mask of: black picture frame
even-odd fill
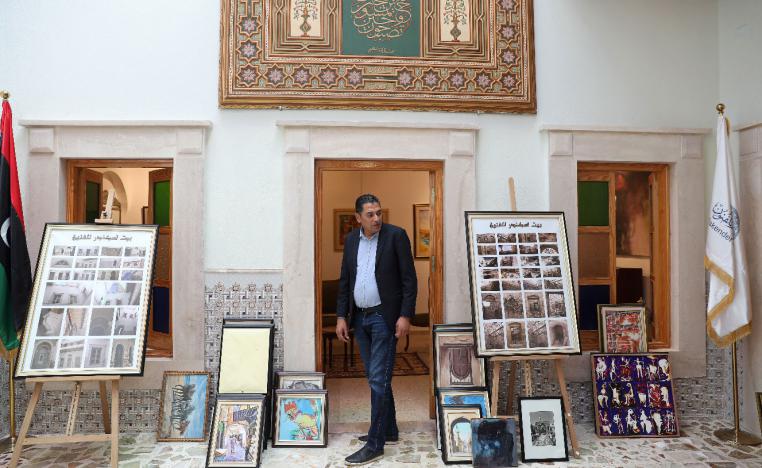
[[[206,467],[220,468],[247,467],[258,468],[261,463],[261,456],[265,443],[264,438],[266,434],[264,426],[267,419],[267,400],[264,395],[258,394],[219,394],[215,403],[213,415],[209,433],[209,439],[205,464]],[[210,463],[210,458],[212,454],[215,439],[217,435],[217,421],[220,404],[240,402],[260,402],[260,409],[258,433],[257,459],[255,463],[245,464],[241,462],[230,462]]]
[[[569,251],[564,212],[552,211],[464,211],[466,236],[465,236],[469,273],[469,287],[471,299],[471,310],[474,327],[476,350],[479,357],[504,356],[567,355],[581,355],[581,345],[572,268]],[[503,348],[491,348],[481,339],[482,321],[479,304],[477,300],[486,289],[477,289],[476,278],[477,274],[476,255],[476,247],[472,241],[472,222],[486,220],[494,221],[495,228],[509,226],[509,220],[514,219],[527,220],[531,218],[553,220],[558,223],[558,232],[553,234],[560,234],[562,238],[555,240],[559,247],[558,255],[537,253],[538,268],[557,265],[554,263],[542,264],[540,257],[557,257],[562,276],[568,283],[568,287],[563,290],[564,297],[569,297],[565,302],[565,311],[563,316],[555,317],[546,314],[546,326],[553,325],[551,321],[560,321],[564,316],[569,346],[531,347],[528,342],[526,347],[510,347],[506,338]],[[527,326],[530,322],[526,319],[511,319],[504,317],[497,322],[503,322],[503,327],[514,322],[520,322]],[[509,282],[500,279],[493,282],[500,283],[497,290],[488,291],[500,294],[502,303],[502,283]],[[494,268],[500,268],[498,261],[499,256],[494,253]],[[534,243],[540,247],[540,234]],[[537,291],[542,293],[544,305],[544,286]],[[516,292],[529,293],[522,288]],[[517,236],[524,233],[512,233]],[[522,271],[526,265],[521,264]],[[495,246],[499,243],[496,237]]]
[[[519,397],[519,424],[522,444],[521,455],[522,463],[569,461],[568,450],[568,440],[563,399],[560,397]],[[536,401],[542,401],[544,400],[558,405],[558,412],[554,411],[554,407],[549,410],[553,412],[555,418],[556,412],[560,418],[560,424],[562,428],[563,439],[562,444],[564,453],[564,457],[547,457],[543,458],[539,457],[534,458],[527,456],[527,449],[530,444],[532,435],[530,430],[525,430],[526,417],[524,412],[527,407],[529,402]],[[528,439],[530,443],[526,443]],[[559,446],[556,442],[555,446]]]
[[[447,440],[447,433],[445,427],[440,427],[439,434],[438,434],[440,441],[442,459],[445,464],[470,464],[471,460],[457,459],[450,459],[450,447]],[[483,418],[484,416],[481,405],[477,404],[458,404],[454,405],[438,405],[438,420],[442,422],[446,421],[445,414],[449,410],[475,410],[478,415],[478,418]],[[469,431],[470,429],[470,419],[469,421]]]
[[[271,437],[272,443],[272,447],[291,447],[314,448],[323,448],[327,447],[328,441],[328,405],[327,390],[308,390],[310,391],[276,389],[273,396],[273,413],[272,420],[273,420]],[[319,396],[323,402],[323,420],[322,439],[321,443],[312,444],[300,443],[284,443],[280,441],[277,432],[281,426],[279,405],[282,398],[295,397],[306,397]]]

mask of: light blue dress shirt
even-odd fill
[[[355,304],[360,308],[370,308],[381,304],[381,301],[375,276],[375,262],[379,236],[379,232],[369,238],[365,236],[361,227],[360,232],[360,238],[357,255],[357,274],[353,293]]]

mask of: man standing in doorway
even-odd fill
[[[409,334],[410,318],[414,315],[417,290],[417,279],[409,239],[404,229],[382,222],[382,211],[379,199],[372,194],[364,194],[357,198],[355,205],[355,216],[361,227],[350,232],[345,240],[338,294],[336,331],[339,339],[345,342],[349,340],[350,324],[354,331],[371,390],[371,424],[367,435],[359,437],[365,444],[361,449],[345,459],[348,465],[359,465],[369,463],[382,457],[384,444],[397,442],[399,437],[391,385],[397,341]]]

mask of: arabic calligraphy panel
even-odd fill
[[[363,108],[506,112],[534,112],[536,107],[533,51],[532,0],[223,0],[220,81],[220,106],[225,107]]]

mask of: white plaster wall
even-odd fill
[[[127,201],[119,200],[122,204],[121,221],[122,224],[141,224],[142,206],[148,206],[149,172],[154,169],[146,168],[115,168],[97,169],[93,169],[100,172],[112,172],[117,175],[122,182],[127,196]],[[114,186],[106,179],[104,179],[104,191]]]
[[[282,132],[275,125],[275,120],[379,121],[468,123],[479,126],[476,165],[477,210],[507,209],[507,177],[516,178],[519,210],[545,209],[548,205],[548,171],[544,137],[538,130],[542,123],[608,125],[643,127],[712,127],[718,91],[718,5],[716,0],[652,0],[613,2],[602,0],[535,0],[538,114],[534,115],[454,114],[441,112],[224,110],[217,108],[219,37],[219,2],[188,0],[101,2],[94,0],[52,1],[5,0],[0,20],[0,85],[11,90],[16,119],[206,119],[213,123],[206,154],[204,205],[205,267],[209,269],[279,269],[283,267],[282,238],[290,214],[281,208],[285,191],[291,189],[283,179]],[[23,193],[29,191],[34,175],[27,173],[27,136],[17,125],[16,134]],[[711,141],[705,141],[705,154],[713,152]]]
[[[339,279],[342,252],[335,252],[333,248],[333,209],[354,209],[354,201],[361,193],[374,193],[380,200],[383,209],[389,209],[389,218],[383,221],[404,228],[413,243],[414,232],[413,225],[413,203],[429,203],[429,177],[426,171],[394,171],[388,172],[366,171],[330,171],[323,174],[323,222],[321,226],[322,234],[322,279]],[[418,282],[418,294],[416,304],[416,313],[428,313],[428,281],[430,268],[429,259],[414,260]]]
[[[730,118],[733,127],[762,121],[762,59],[759,51],[762,44],[762,2],[756,0],[719,1],[718,17],[719,31],[719,100],[727,105],[726,115]],[[762,368],[759,364],[762,360],[762,291],[759,287],[759,275],[762,270],[762,249],[758,240],[762,230],[758,217],[762,204],[762,151],[755,145],[745,145],[743,159],[739,166],[740,189],[748,191],[740,195],[742,208],[746,221],[746,234],[751,234],[746,243],[748,265],[752,274],[750,278],[752,286],[752,335],[741,342],[739,349],[741,357],[740,368],[743,386],[741,419],[743,428],[760,435],[760,428],[754,392],[762,392]],[[731,137],[735,157],[739,158],[738,132],[732,132]],[[752,132],[759,134],[759,128],[747,130],[747,136],[750,140]]]

